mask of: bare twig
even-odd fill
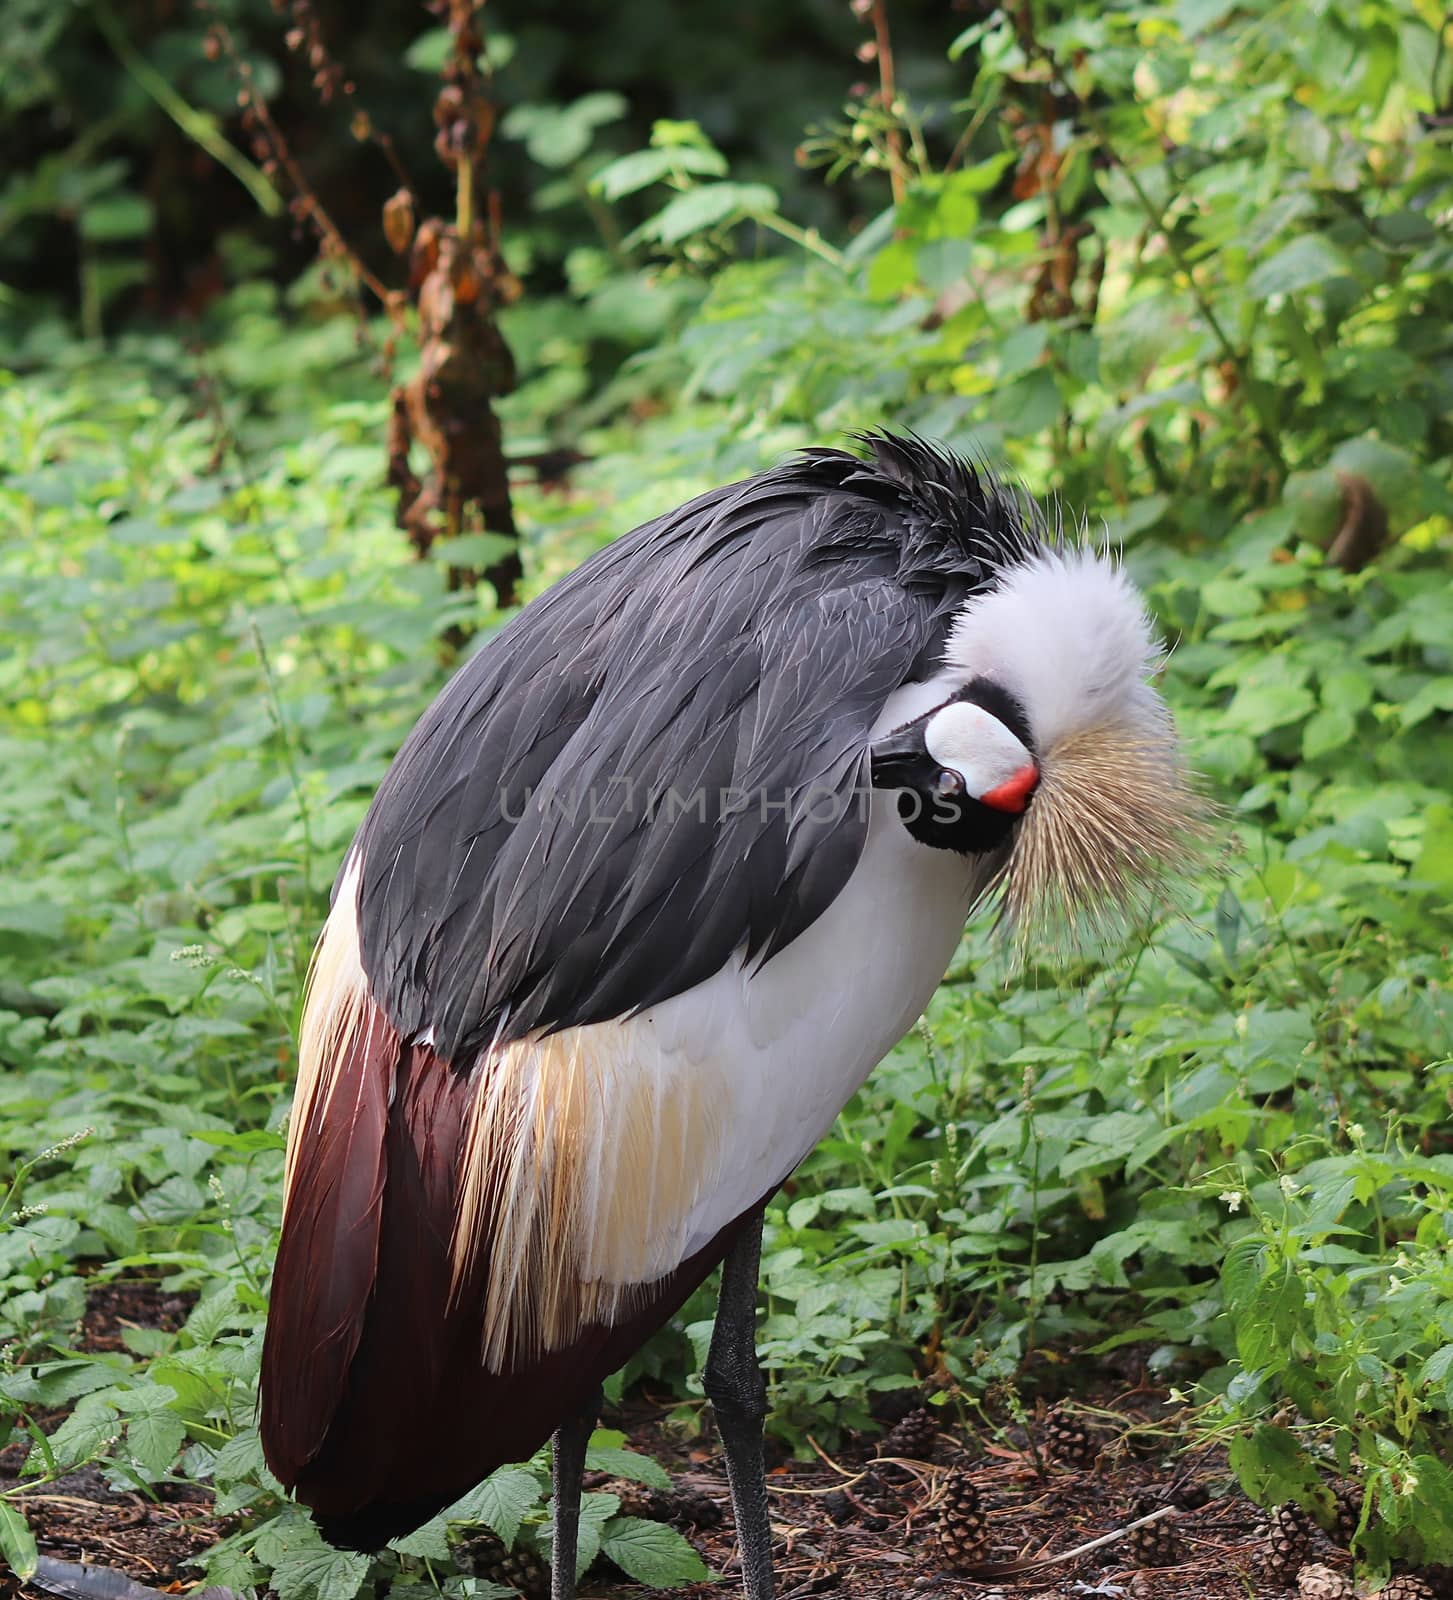
[[[988,1562],[968,1569],[968,1575],[975,1577],[1007,1577],[1038,1571],[1073,1560],[1090,1552],[1116,1542],[1130,1532],[1154,1522],[1176,1514],[1176,1508],[1168,1506],[1158,1509],[1117,1529],[1068,1550],[1051,1555],[1006,1562]]]

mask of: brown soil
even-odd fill
[[[1009,1429],[979,1440],[945,1431],[915,1459],[880,1460],[881,1441],[861,1439],[834,1458],[774,1465],[769,1477],[781,1597],[830,1594],[840,1600],[896,1600],[909,1595],[1050,1600],[1099,1595],[1109,1600],[1233,1600],[1290,1593],[1291,1582],[1260,1576],[1262,1514],[1235,1489],[1219,1452],[1179,1453],[1161,1393],[1133,1383],[1081,1406],[1092,1444],[1078,1465],[1036,1457],[1023,1430]],[[158,1501],[113,1489],[98,1471],[87,1469],[18,1496],[44,1555],[117,1569],[154,1589],[175,1592],[197,1586],[201,1576],[187,1561],[221,1536],[208,1491],[192,1484],[161,1488]],[[668,1494],[598,1479],[588,1486],[619,1493],[625,1512],[675,1522],[724,1580],[675,1591],[697,1597],[735,1593],[734,1545],[725,1478],[714,1441],[683,1442],[665,1423],[666,1408],[641,1401],[612,1423],[627,1428],[634,1446],[667,1465],[674,1483]],[[190,1309],[190,1297],[168,1294],[153,1279],[133,1278],[93,1287],[82,1331],[92,1349],[119,1349],[126,1327],[177,1327]],[[984,1513],[988,1543],[976,1567],[947,1570],[936,1538],[948,1484],[973,1483]],[[649,1593],[600,1565],[582,1587],[582,1599],[642,1597]],[[1119,1530],[1157,1509],[1156,1532],[1174,1527],[1158,1548]],[[12,1487],[27,1446],[22,1441],[0,1452],[0,1487]],[[1058,1557],[1106,1534],[1120,1535],[1094,1550],[1012,1574],[1003,1565]],[[20,1586],[0,1567],[0,1600],[42,1600],[43,1590]],[[1346,1569],[1349,1557],[1323,1539],[1309,1558]],[[47,1429],[61,1418],[38,1418]]]
[[[65,1561],[89,1563],[121,1571],[140,1582],[159,1589],[190,1588],[200,1575],[184,1561],[221,1537],[211,1518],[212,1494],[196,1485],[158,1485],[156,1501],[114,1489],[97,1469],[87,1468],[52,1482],[22,1490],[12,1503],[24,1511],[42,1553]],[[197,1295],[164,1290],[152,1276],[138,1275],[90,1284],[78,1344],[91,1351],[120,1351],[127,1328],[158,1328],[173,1332],[183,1324]],[[31,1445],[23,1434],[0,1451],[0,1490],[13,1488]],[[0,1600],[52,1600],[37,1587],[20,1585],[0,1562]],[[32,1412],[32,1420],[48,1433],[61,1423],[64,1411]]]
[[[895,1600],[908,1595],[1051,1600],[1099,1594],[1110,1600],[1247,1600],[1247,1595],[1283,1596],[1295,1585],[1259,1577],[1264,1515],[1235,1488],[1220,1451],[1178,1456],[1159,1414],[1162,1395],[1140,1391],[1133,1398],[1087,1410],[1095,1458],[1081,1467],[1036,1458],[1022,1429],[985,1444],[944,1431],[922,1460],[881,1460],[881,1441],[863,1440],[831,1461],[781,1463],[769,1475],[780,1596],[832,1595],[839,1600]],[[630,1430],[632,1444],[670,1467],[673,1493],[655,1498],[623,1483],[608,1484],[631,1514],[657,1514],[676,1523],[716,1571],[734,1573],[734,1545],[724,1473],[715,1446],[694,1449],[677,1462],[655,1419],[643,1416]],[[949,1484],[967,1480],[977,1490],[986,1520],[987,1546],[972,1567],[948,1570],[937,1546],[940,1516]],[[1117,1531],[1157,1510],[1155,1530],[1175,1529],[1159,1542],[1174,1564],[1150,1566],[1128,1533],[1086,1554],[1016,1574],[997,1570],[1015,1562],[1044,1561]],[[705,1495],[720,1509],[721,1522],[706,1529],[689,1521],[695,1495]],[[1322,1539],[1313,1558],[1346,1569],[1351,1558]],[[640,1589],[587,1584],[584,1595],[637,1596]],[[700,1597],[723,1593],[722,1585],[698,1585],[678,1593]]]

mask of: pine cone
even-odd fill
[[[1439,1600],[1453,1600],[1453,1565],[1435,1563],[1420,1569],[1420,1574],[1425,1582],[1432,1588]]]
[[[722,1523],[723,1513],[721,1505],[704,1492],[677,1484],[670,1493],[659,1497],[665,1504],[665,1513],[669,1521],[701,1529],[715,1528]]]
[[[660,1490],[634,1483],[617,1482],[613,1490],[620,1500],[619,1513],[632,1517],[700,1528],[716,1527],[722,1520],[722,1508],[707,1495],[690,1487],[676,1486],[666,1490]]]
[[[468,1574],[512,1589],[525,1600],[547,1600],[550,1593],[549,1568],[523,1541],[509,1550],[494,1533],[482,1531],[461,1538],[452,1546],[456,1563]]]
[[[1131,1560],[1137,1567],[1158,1567],[1176,1565],[1182,1556],[1182,1543],[1174,1516],[1165,1516],[1131,1529],[1126,1543]]]
[[[1374,1600],[1436,1600],[1435,1593],[1432,1587],[1420,1577],[1409,1573],[1394,1575]]]
[[[918,1460],[928,1460],[937,1441],[938,1431],[936,1417],[926,1408],[920,1405],[894,1425],[881,1442],[880,1455],[887,1457],[901,1457]]]
[[[855,1509],[846,1495],[840,1491],[832,1490],[822,1495],[820,1502],[822,1509],[835,1525],[842,1525],[855,1515]]]
[[[655,1490],[637,1483],[618,1480],[612,1484],[612,1492],[616,1494],[619,1501],[619,1514],[645,1520],[665,1520],[667,1513],[663,1504],[665,1497]]]
[[[1272,1510],[1264,1534],[1268,1544],[1261,1561],[1262,1572],[1268,1578],[1290,1582],[1305,1562],[1311,1546],[1315,1525],[1305,1509],[1289,1501]]]
[[[1364,1499],[1364,1487],[1358,1479],[1338,1479],[1331,1486],[1334,1503],[1334,1520],[1329,1534],[1344,1548],[1348,1547],[1359,1525]]]
[[[1081,1420],[1057,1406],[1046,1417],[1040,1431],[1039,1443],[1049,1457],[1062,1463],[1075,1466],[1087,1466],[1095,1460],[1099,1453],[1099,1448],[1093,1436]]]
[[[1347,1575],[1321,1564],[1309,1564],[1301,1567],[1297,1575],[1297,1589],[1299,1600],[1355,1600],[1356,1590],[1354,1583]]]
[[[939,1556],[945,1565],[954,1569],[966,1568],[982,1558],[987,1545],[987,1525],[978,1491],[970,1479],[959,1470],[948,1473],[935,1536]]]
[[[900,1422],[913,1411],[922,1409],[922,1394],[916,1387],[904,1387],[896,1389],[880,1391],[873,1395],[870,1405],[871,1413],[875,1419],[890,1428]]]

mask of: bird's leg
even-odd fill
[[[552,1451],[553,1503],[553,1535],[551,1555],[551,1600],[576,1600],[576,1567],[581,1491],[587,1445],[599,1413],[602,1393],[597,1389],[578,1413],[560,1426],[554,1435]]]
[[[774,1584],[763,1450],[763,1421],[766,1411],[766,1387],[755,1355],[755,1320],[762,1227],[760,1214],[739,1237],[724,1262],[716,1321],[703,1378],[704,1391],[712,1402],[724,1450],[738,1541],[745,1600],[772,1600]]]

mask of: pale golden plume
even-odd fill
[[[481,1359],[495,1372],[569,1345],[587,1323],[616,1323],[638,1303],[642,1291],[677,1264],[684,1221],[717,1181],[722,1158],[723,1082],[662,1053],[650,1021],[635,1018],[531,1037],[486,1053],[479,1066],[461,1163],[453,1241],[454,1293],[483,1293]],[[482,1285],[477,1280],[483,1252],[488,1256]]]
[[[369,1015],[366,980],[361,966],[356,913],[356,874],[350,873],[344,880],[313,955],[307,979],[299,1042],[299,1063],[293,1107],[289,1118],[284,1187],[284,1210],[290,1198],[299,1155],[307,1138],[327,1117],[339,1079],[339,1065],[346,1051],[346,1041],[364,1024]]]
[[[1172,883],[1197,867],[1210,837],[1211,806],[1197,793],[1178,752],[1168,713],[1150,723],[1115,723],[1078,731],[1063,738],[1042,757],[1040,782],[1019,829],[1005,877],[1003,913],[1020,955],[1047,944],[1075,946],[1085,936],[1098,939],[1150,914],[1165,898]]]

